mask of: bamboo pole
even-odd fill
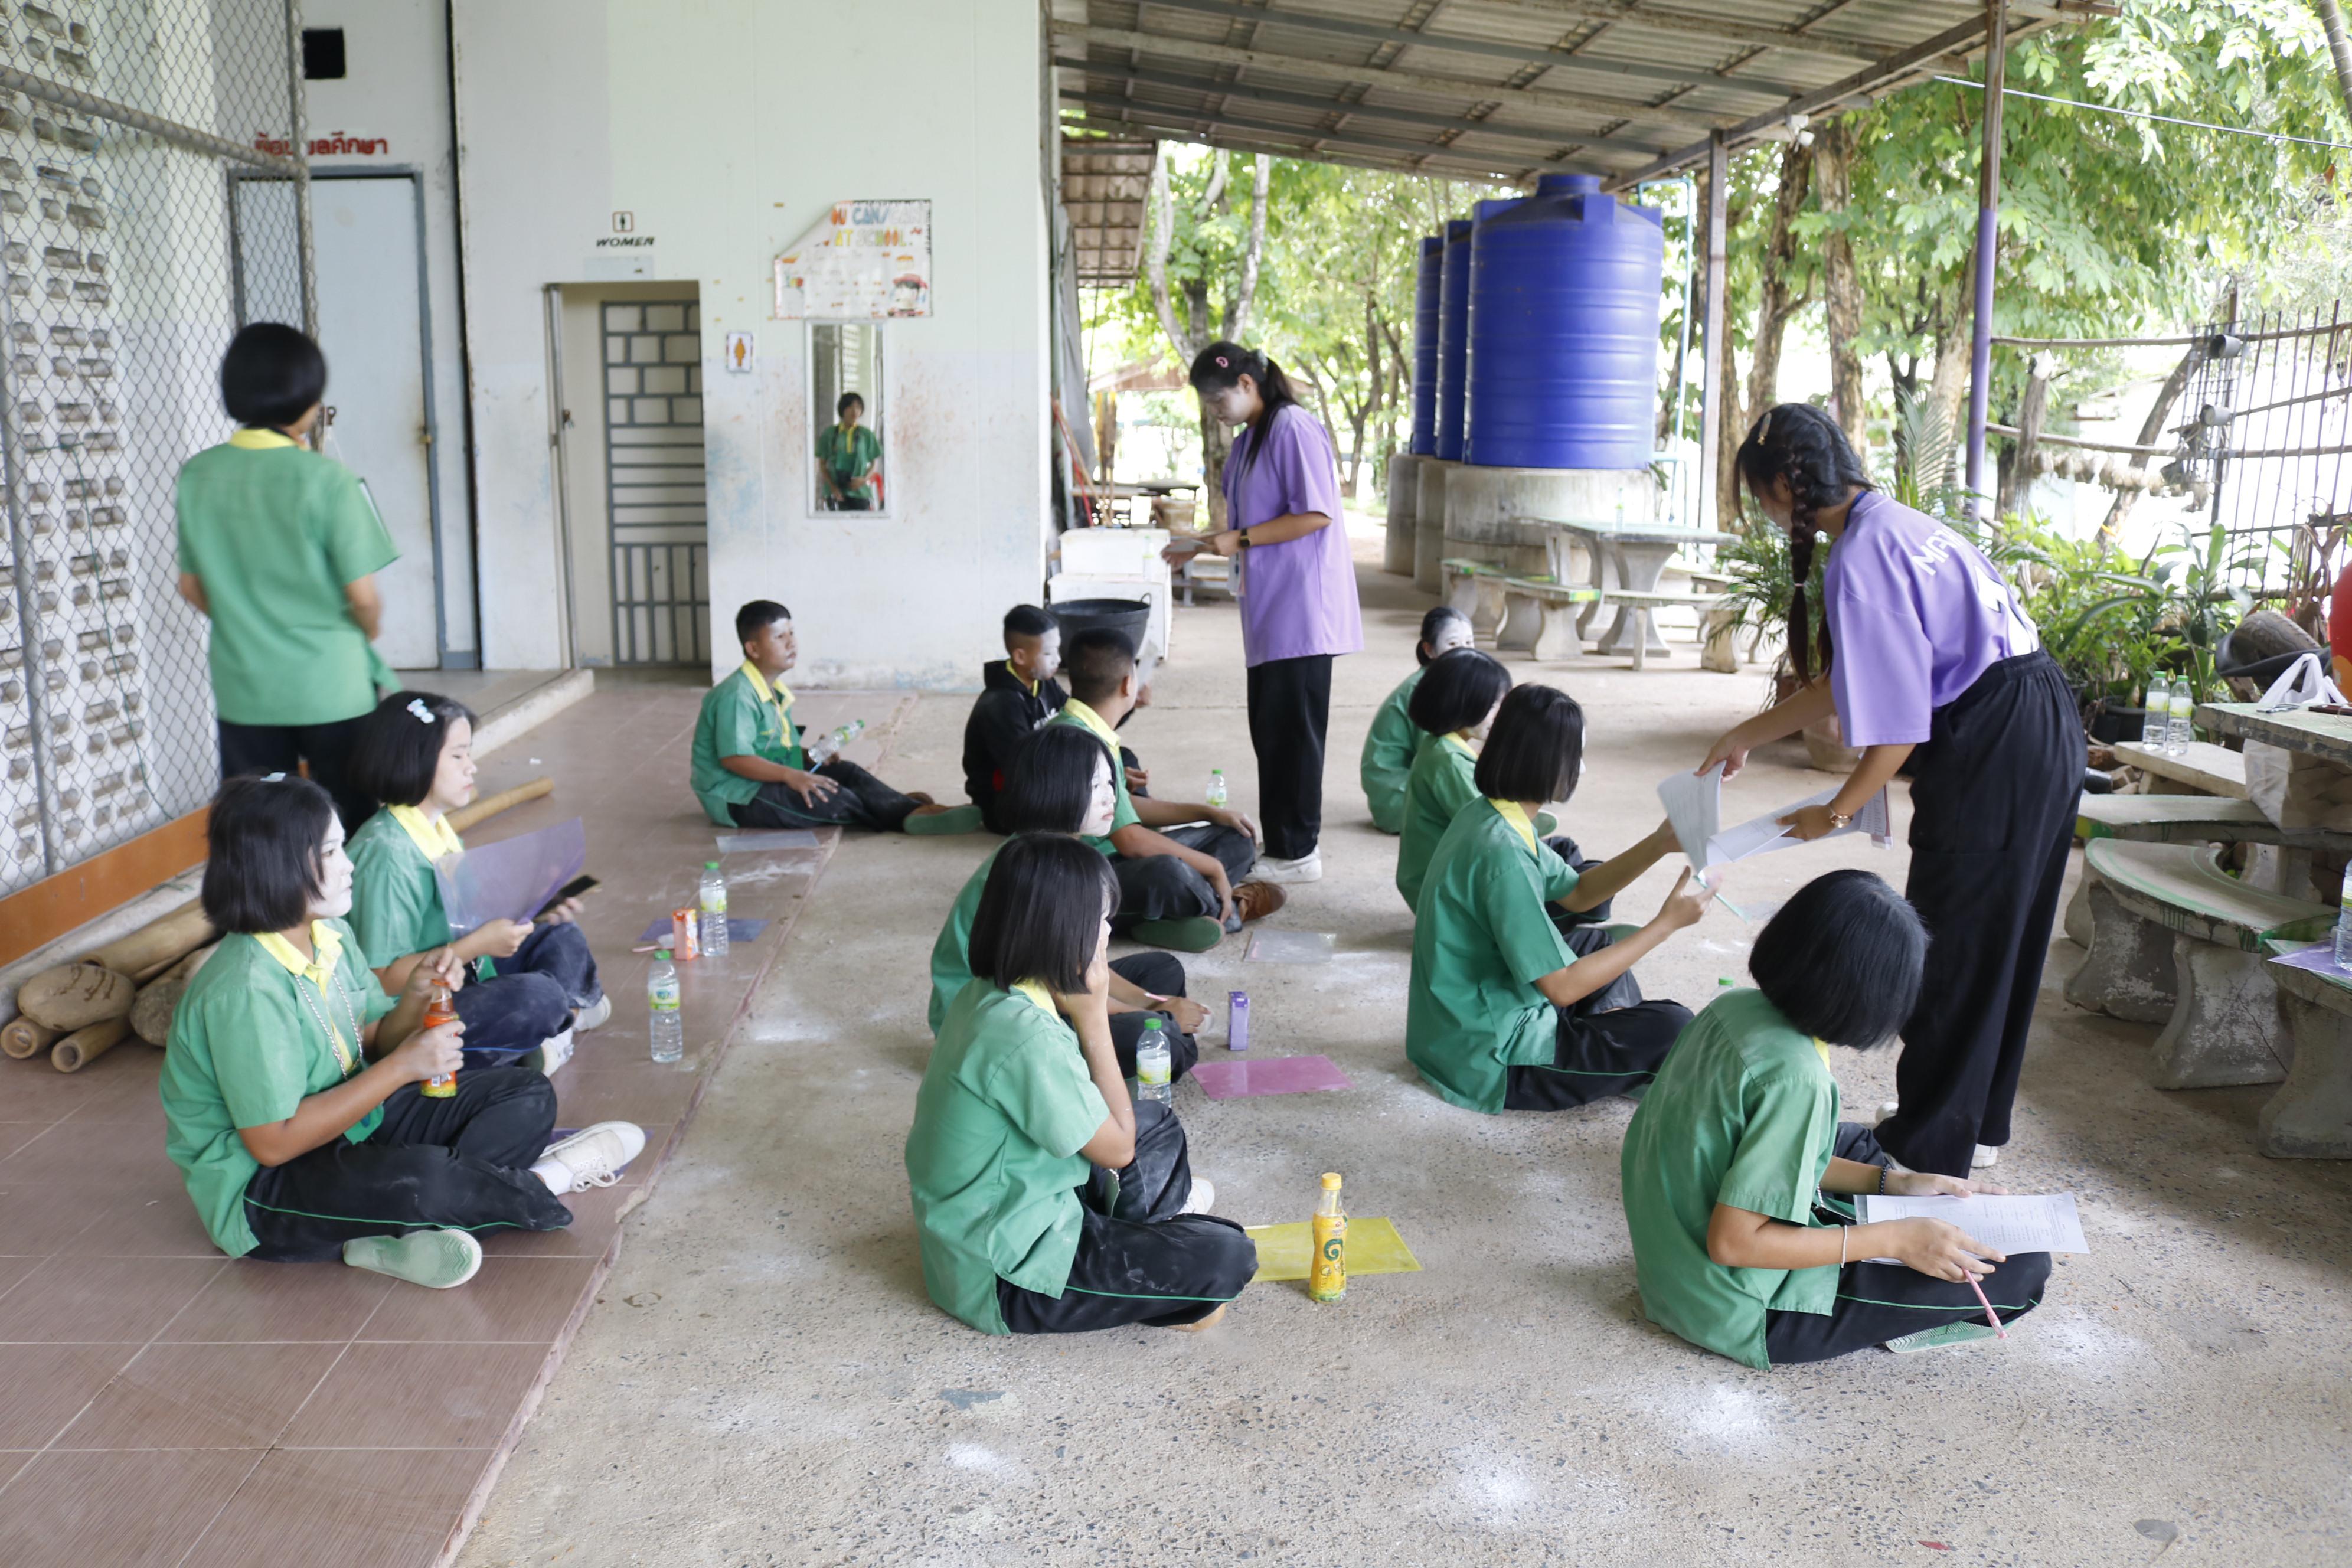
[[[453,830],[461,834],[488,817],[513,807],[552,794],[551,777],[542,776],[520,785],[480,799],[471,805],[448,813],[445,819]]]
[[[67,1032],[47,1027],[27,1017],[21,1016],[0,1027],[0,1052],[14,1059],[26,1059],[47,1050]]]
[[[51,1048],[50,1058],[57,1070],[66,1073],[77,1072],[131,1035],[130,1020],[126,1016],[89,1026],[63,1037]]]

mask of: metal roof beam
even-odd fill
[[[1122,100],[1102,106],[1087,105],[1083,127],[1125,133],[1139,132],[1233,150],[1427,175],[1434,174],[1504,186],[1527,184],[1541,173],[1557,172],[1535,165],[1501,170],[1474,155],[1434,144],[1402,152],[1389,144],[1370,144],[1344,132],[1332,133],[1287,127],[1253,128],[1222,116],[1195,115],[1134,100]]]
[[[1807,55],[1874,62],[1885,58],[1890,52],[1863,42],[1689,12],[1679,12],[1630,4],[1623,0],[1476,0],[1480,4],[1577,20],[1635,26],[1655,31],[1714,40],[1724,44],[1769,47]]]
[[[1110,94],[1062,91],[1059,101],[1092,109],[1114,109],[1162,115],[1177,121],[1254,131],[1263,135],[1291,137],[1306,142],[1343,140],[1363,147],[1403,152],[1414,155],[1451,155],[1475,163],[1486,155],[1439,142],[1412,140],[1348,128],[1334,130],[1247,118],[1219,110],[1153,103]],[[1497,161],[1526,166],[1532,157],[1531,153],[1495,154]],[[1553,158],[1536,161],[1549,163]]]

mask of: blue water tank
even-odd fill
[[[1423,456],[1434,454],[1437,416],[1441,280],[1444,237],[1441,234],[1421,239],[1413,319],[1412,409],[1409,453]]]
[[[1442,257],[1436,417],[1433,453],[1447,461],[1460,461],[1464,453],[1464,416],[1466,389],[1467,324],[1473,225],[1467,218],[1447,221]]]
[[[1651,462],[1655,443],[1656,358],[1664,249],[1661,216],[1657,209],[1625,204],[1601,192],[1597,175],[1543,175],[1535,195],[1477,224],[1470,264],[1471,328],[1465,460],[1479,466],[1567,468],[1637,468]]]

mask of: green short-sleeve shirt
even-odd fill
[[[349,839],[348,851],[353,865],[353,900],[349,922],[357,936],[366,965],[379,970],[404,956],[427,952],[450,942],[454,933],[446,916],[439,882],[432,863],[389,811],[379,810]]]
[[[201,451],[181,467],[175,489],[179,569],[200,579],[209,608],[209,663],[218,716],[238,724],[280,726],[326,724],[361,716],[397,682],[352,615],[344,585],[387,567],[399,554],[355,476],[339,463],[292,444],[249,445],[256,433],[245,431],[236,441]]]
[[[1074,725],[1094,735],[1108,752],[1116,798],[1111,834],[1141,821],[1132,804],[1115,730],[1086,704],[1071,698],[1048,722]],[[1116,858],[1118,853],[1110,837],[1080,836],[1082,840],[1107,857]]]
[[[840,490],[849,499],[872,500],[871,471],[881,458],[881,443],[876,431],[860,423],[845,437],[837,423],[827,426],[817,438],[815,455]]]
[[[1410,766],[1404,797],[1395,877],[1396,888],[1410,908],[1417,910],[1426,873],[1435,849],[1464,806],[1479,796],[1475,779],[1476,758],[1457,736],[1433,737]]]
[[[1550,920],[1546,902],[1574,887],[1574,874],[1540,841],[1532,847],[1494,805],[1479,798],[1458,814],[1430,860],[1415,927],[1407,1019],[1407,1057],[1444,1100],[1466,1109],[1497,1114],[1503,1110],[1508,1067],[1556,1063],[1558,1012],[1534,982],[1571,964],[1574,957]]]
[[[1006,1333],[997,1298],[998,1279],[1057,1300],[1066,1285],[1083,1219],[1078,1190],[1091,1173],[1080,1151],[1109,1117],[1087,1069],[1075,1033],[1051,1008],[1024,991],[973,982],[950,1005],[920,1087],[905,1156],[927,1289],[935,1303],[976,1329]]]
[[[1623,1201],[1645,1315],[1687,1341],[1754,1367],[1765,1367],[1768,1310],[1825,1313],[1832,1310],[1839,1270],[1832,1265],[1793,1270],[1728,1267],[1712,1262],[1706,1252],[1707,1226],[1718,1203],[1798,1225],[1811,1225],[1817,1191],[1833,1151],[1840,1109],[1840,1092],[1814,1041],[1790,1024],[1759,991],[1737,989],[1719,997],[1684,1029],[1633,1118],[1621,1155]]]
[[[333,1087],[348,1076],[321,1031],[315,1007],[331,1020],[352,1054],[352,1074],[366,1065],[360,1041],[348,1037],[354,1022],[362,1029],[391,1012],[394,1004],[364,963],[356,937],[341,921],[331,921],[344,944],[332,981],[339,996],[321,998],[307,981],[291,973],[251,934],[230,934],[192,981],[174,1012],[160,1083],[167,1120],[167,1149],[210,1236],[225,1252],[242,1257],[257,1244],[245,1215],[245,1189],[260,1168],[236,1130],[272,1124],[292,1117],[304,1098]],[[383,1120],[379,1106],[343,1134],[352,1143],[366,1140]]]
[[[1000,847],[991,850],[962,887],[936,940],[929,963],[932,984],[928,1020],[936,1038],[950,1005],[973,977],[969,966],[970,936],[981,898]]]
[[[779,765],[798,769],[808,765],[792,721],[789,689],[775,689],[778,700],[762,697],[747,669],[740,668],[711,689],[702,700],[691,745],[691,788],[711,821],[723,828],[737,826],[728,807],[753,800],[761,787],[760,782],[731,773],[721,765],[722,757],[752,755]]]
[[[1360,778],[1375,825],[1381,831],[1394,834],[1402,829],[1409,770],[1433,737],[1412,723],[1408,714],[1410,700],[1427,671],[1423,666],[1406,677],[1376,710],[1360,753]]]

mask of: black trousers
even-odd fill
[[[1260,819],[1266,855],[1292,860],[1314,853],[1319,841],[1323,778],[1333,658],[1331,655],[1316,655],[1251,665],[1246,674],[1250,734],[1258,767]]]
[[[731,805],[730,813],[739,827],[772,829],[838,826],[877,831],[897,831],[920,803],[887,785],[857,764],[836,758],[811,771],[841,785],[834,794],[812,806],[800,795],[780,781],[764,783],[753,801]]]
[[[1966,1177],[1975,1144],[2004,1145],[2078,809],[2085,743],[2074,701],[2054,660],[2040,650],[1991,666],[1962,696],[1934,713],[1930,740],[1913,753],[1911,862],[1906,894],[1927,925],[1931,944],[1918,1004],[1904,1029],[1896,1078],[1899,1111],[1878,1128],[1878,1138],[1901,1163],[1917,1170]]]
[[[1613,899],[1603,900],[1590,910],[1571,911],[1552,904],[1549,911],[1554,923],[1565,934],[1574,927],[1603,925],[1610,922]],[[1577,842],[1564,835],[1557,835],[1544,841],[1549,848],[1571,868],[1580,874],[1603,862],[1583,857]]]
[[[1847,1264],[1840,1272],[1834,1308],[1829,1314],[1767,1310],[1766,1356],[1775,1365],[1822,1361],[1952,1322],[1984,1321],[1983,1306],[1969,1283],[1946,1281],[1897,1264],[1859,1262]],[[2046,1289],[2053,1264],[2049,1252],[2013,1254],[1979,1283],[2001,1322],[2012,1321],[2039,1304]]]
[[[515,954],[492,961],[499,973],[491,981],[474,980],[454,994],[453,1003],[466,1030],[462,1045],[467,1067],[475,1069],[504,1066],[573,1026],[572,1008],[591,1005],[603,995],[596,963],[583,931],[575,921],[537,925]]]
[[[1221,905],[1208,879],[1173,856],[1156,855],[1139,858],[1115,857],[1111,864],[1120,888],[1120,902],[1113,919],[1113,931],[1123,936],[1140,921],[1219,915]],[[1224,867],[1229,883],[1237,889],[1257,860],[1256,846],[1247,834],[1223,826],[1204,824],[1165,830],[1164,836],[1195,851],[1213,856]]]
[[[1198,1061],[1198,1047],[1194,1037],[1178,1028],[1171,1016],[1163,1011],[1155,1013],[1135,1012],[1112,1014],[1108,1019],[1112,1042],[1123,1075],[1131,1079],[1136,1076],[1136,1049],[1149,1017],[1160,1018],[1171,1055],[1171,1082],[1183,1077]],[[1110,962],[1110,971],[1149,993],[1170,997],[1186,996],[1186,974],[1181,962],[1170,952],[1151,952],[1128,955]]]
[[[307,763],[309,776],[330,793],[347,834],[354,831],[377,810],[377,804],[349,783],[349,758],[365,715],[325,724],[300,726],[256,726],[217,721],[222,778],[282,773],[291,774]]]
[[[1129,1167],[1116,1173],[1098,1172],[1080,1192],[1084,1225],[1064,1291],[1057,1299],[998,1279],[999,1308],[1013,1333],[1079,1332],[1133,1324],[1172,1326],[1199,1321],[1241,1293],[1257,1269],[1255,1243],[1232,1221],[1203,1215],[1181,1215],[1192,1187],[1184,1135],[1179,1119],[1166,1104],[1138,1102],[1136,1156]]]
[[[567,1227],[572,1215],[530,1168],[546,1149],[556,1114],[556,1090],[543,1074],[522,1068],[462,1068],[454,1097],[427,1098],[412,1083],[385,1100],[382,1123],[366,1141],[354,1144],[339,1136],[318,1149],[256,1174],[247,1184],[244,1212],[259,1245],[249,1256],[262,1261],[310,1261],[335,1258],[345,1240],[430,1228],[453,1228],[479,1233],[506,1228],[542,1231]]]
[[[1555,1062],[1550,1066],[1515,1066],[1507,1068],[1504,1109],[1549,1111],[1570,1109],[1647,1085],[1692,1015],[1689,1010],[1674,1002],[1644,1000],[1631,971],[1570,1007],[1559,1008]],[[1564,933],[1572,951],[1583,956],[1608,947],[1612,940],[1600,927],[1577,926]]]

